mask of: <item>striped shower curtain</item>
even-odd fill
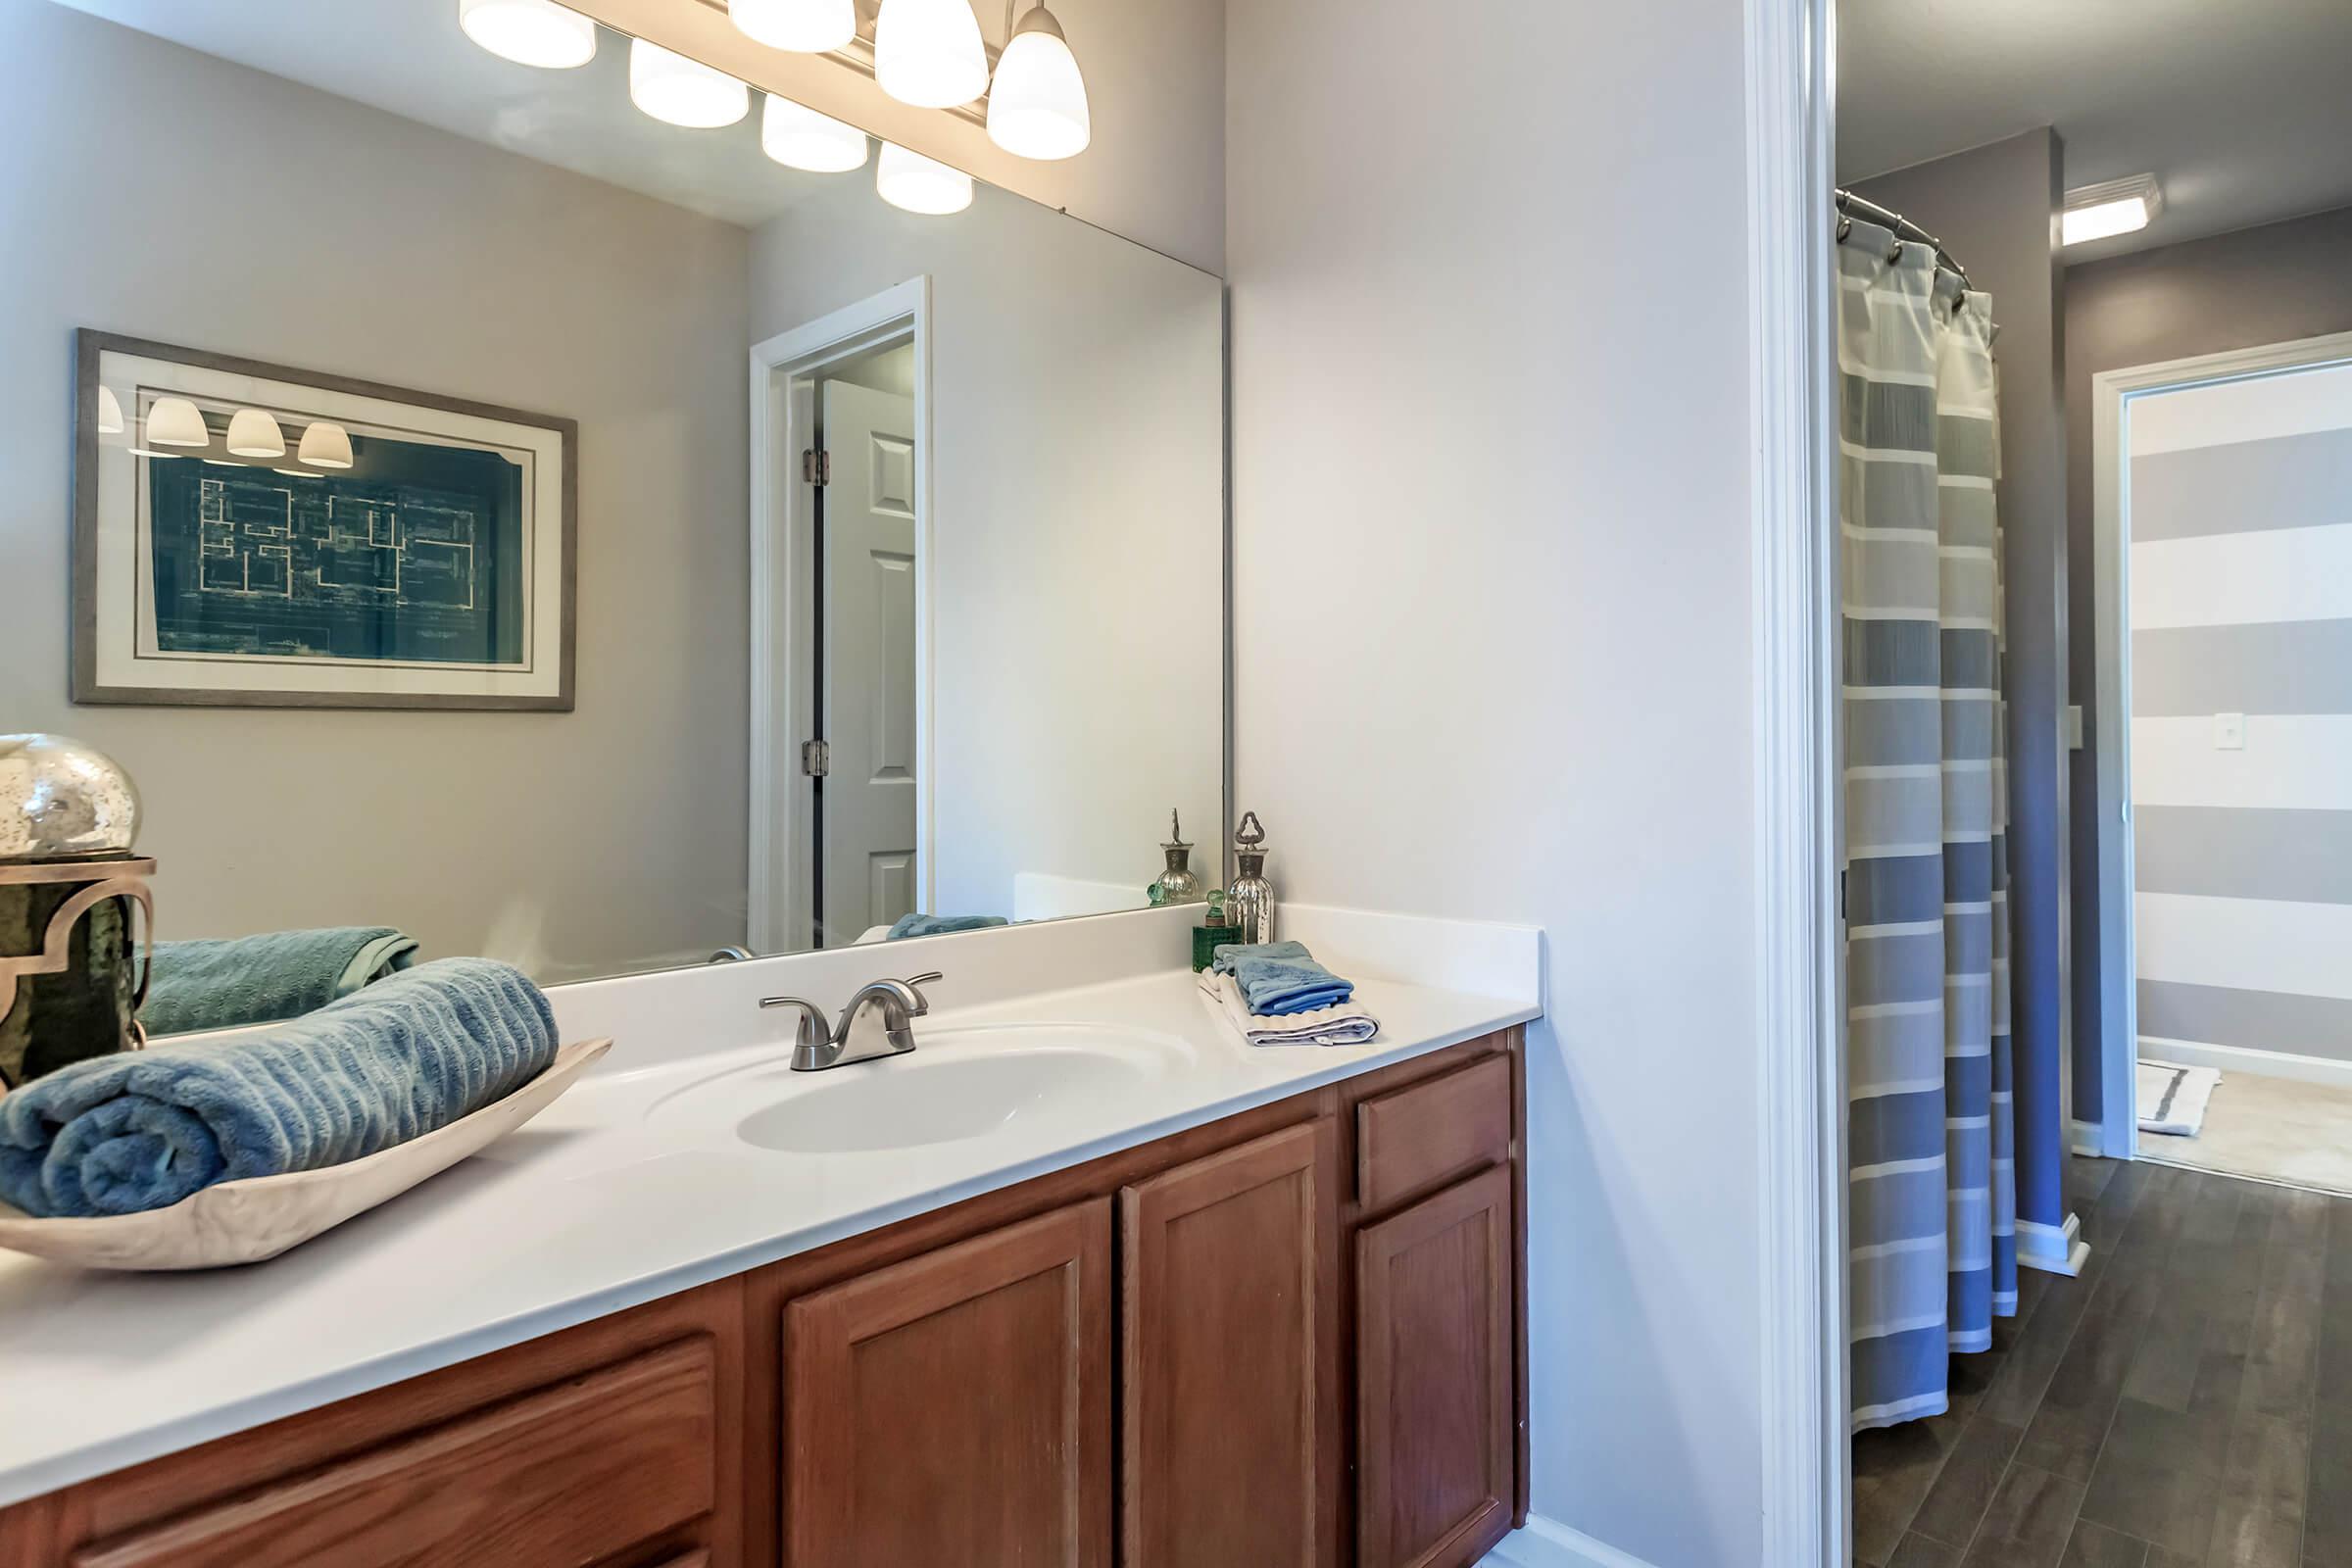
[[[1883,1426],[1946,1410],[1949,1355],[1988,1348],[1992,1317],[2016,1312],[2017,1267],[2006,882],[2006,718],[2002,698],[2000,535],[1993,491],[1998,460],[1990,299],[1938,268],[1933,251],[1866,223],[1842,224],[1839,260],[1842,634],[1848,1007],[1851,1388],[1855,1428]]]

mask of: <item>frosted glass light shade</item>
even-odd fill
[[[887,141],[883,145],[877,169],[877,191],[883,200],[903,210],[924,216],[944,216],[962,211],[971,204],[974,194],[972,176]]]
[[[883,0],[876,22],[875,68],[878,84],[894,98],[916,107],[951,108],[976,101],[988,87],[989,71],[978,24],[967,0]]]
[[[544,69],[573,69],[592,61],[597,48],[596,25],[590,19],[546,0],[459,0],[459,24],[467,36],[491,53],[517,64]]]
[[[297,455],[298,461],[312,467],[323,469],[350,469],[354,465],[353,447],[348,433],[341,425],[318,420],[309,425],[304,432]]]
[[[201,413],[193,402],[179,397],[165,397],[157,400],[148,410],[144,439],[151,446],[202,448],[210,445],[211,437]]]
[[[97,389],[97,408],[98,429],[101,435],[122,434],[125,428],[124,416],[119,399],[110,387],[100,383]]]
[[[857,34],[855,0],[730,0],[729,14],[737,28],[756,41],[774,48],[799,52],[823,52],[845,48]]]
[[[768,158],[788,167],[814,172],[846,172],[862,167],[868,159],[868,139],[863,131],[792,101],[769,94],[764,102],[761,144]]]
[[[987,128],[992,139],[1010,154],[1037,160],[1063,160],[1084,151],[1091,139],[1091,117],[1082,74],[1056,21],[1042,4],[1025,13],[999,60],[989,98]]]
[[[742,121],[750,111],[750,89],[739,79],[643,39],[632,40],[630,62],[630,97],[639,109],[655,119],[687,128],[718,128]]]
[[[275,419],[266,412],[254,409],[240,409],[232,417],[225,436],[226,451],[233,456],[252,458],[282,459],[287,451],[283,433]]]

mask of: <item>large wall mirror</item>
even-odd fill
[[[0,0],[0,196],[9,212],[0,297],[0,731],[71,735],[119,760],[138,785],[164,940],[338,927],[393,928],[426,956],[493,955],[548,983],[879,939],[907,918],[1023,921],[1143,906],[1175,811],[1213,884],[1225,811],[1223,294],[1218,279],[1085,223],[840,128],[808,127],[789,105],[712,83],[602,28],[585,65],[540,71],[494,57],[461,32],[455,0]]]

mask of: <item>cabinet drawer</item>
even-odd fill
[[[1432,1190],[1456,1177],[1502,1158],[1508,1152],[1511,1125],[1511,1070],[1508,1056],[1498,1055],[1362,1102],[1357,1108],[1357,1184],[1359,1204],[1368,1209],[1385,1207]]]
[[[717,1423],[714,1346],[707,1336],[681,1341],[160,1524],[85,1547],[71,1558],[74,1568],[259,1568],[332,1562],[339,1568],[385,1568],[413,1564],[554,1568],[602,1560],[714,1510]]]

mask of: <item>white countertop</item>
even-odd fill
[[[946,996],[917,1026],[914,1055],[781,1080],[781,1046],[647,1040],[624,1028],[608,1062],[520,1131],[391,1202],[268,1263],[199,1274],[108,1274],[0,1254],[0,1506],[487,1352],[1537,1016],[1533,972],[1522,996],[1494,997],[1374,978],[1375,960],[1358,968],[1359,1000],[1383,1020],[1382,1036],[1360,1048],[1249,1048],[1208,1014],[1188,972],[1166,968],[1083,988],[951,1006]],[[868,1072],[982,1051],[1020,1024],[1100,1025],[1152,1038],[1161,1069],[1134,1085],[961,1140],[882,1152],[813,1154],[758,1150],[733,1137],[730,1094],[792,1094]],[[1440,963],[1451,979],[1487,982],[1494,972]]]

